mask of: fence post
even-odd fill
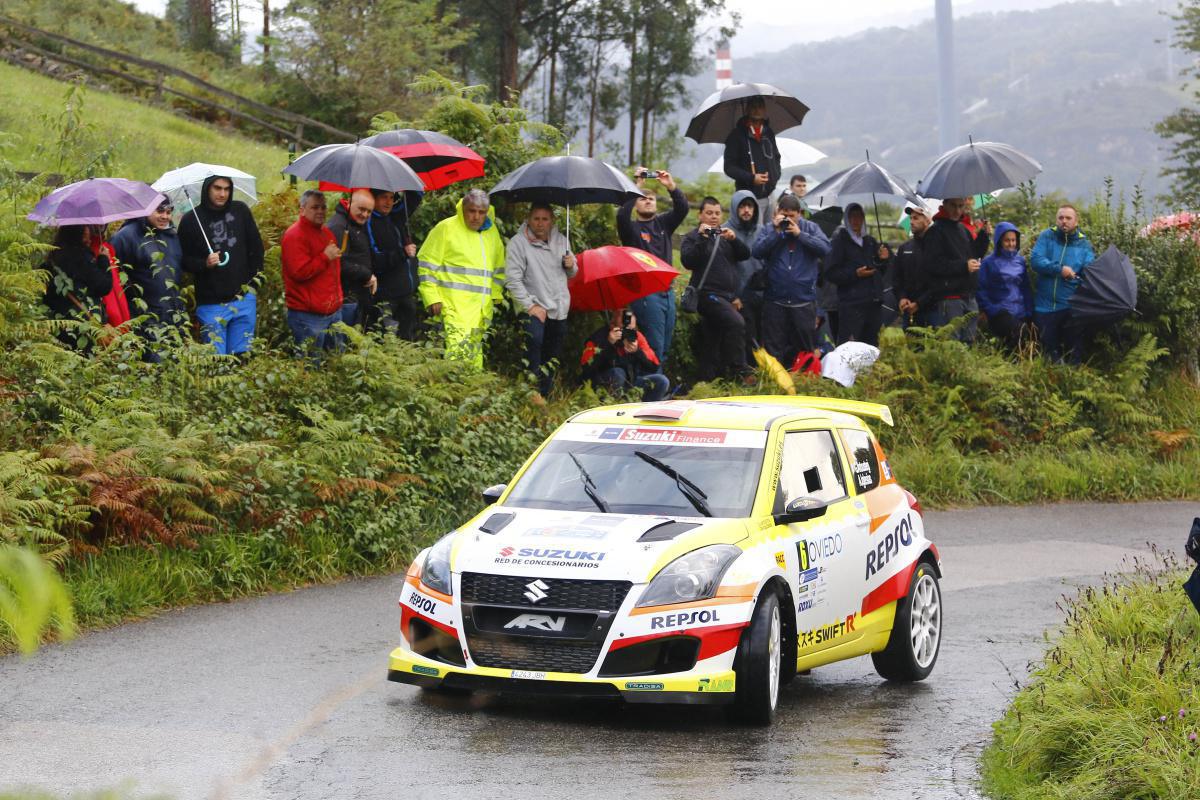
[[[293,141],[288,144],[289,161],[289,165],[294,162],[297,150],[297,141]],[[291,186],[295,186],[297,182],[297,177],[294,175],[289,175]]]
[[[157,72],[153,99],[156,104],[161,104],[163,99],[163,94],[164,76],[162,72]]]

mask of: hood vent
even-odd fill
[[[637,542],[650,542],[667,541],[695,528],[699,527],[699,523],[681,522],[673,520],[669,520],[651,527],[639,538]]]
[[[491,534],[495,534],[499,532],[509,524],[515,517],[515,513],[511,512],[498,512],[492,514],[486,521],[479,526],[479,530],[485,533]]]

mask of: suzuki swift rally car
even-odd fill
[[[854,401],[798,397],[738,397],[611,406],[580,413],[561,426],[528,460],[510,484],[485,491],[494,504],[420,554],[407,572],[401,606],[401,643],[390,655],[389,679],[432,688],[623,698],[629,702],[728,703],[745,720],[765,724],[774,715],[780,687],[799,671],[869,653],[881,677],[911,682],[928,676],[938,656],[941,632],[940,557],[924,535],[921,506],[897,481],[881,448],[861,417],[892,423],[888,407]]]

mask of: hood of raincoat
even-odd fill
[[[760,224],[760,210],[754,194],[748,190],[738,190],[733,195],[731,201],[730,219],[729,223],[731,227],[752,230]],[[743,222],[738,215],[737,211],[742,202],[748,200],[754,204],[754,216],[750,222]]]
[[[1009,259],[1016,257],[1019,253],[1021,241],[1021,233],[1014,224],[1004,221],[997,224],[993,235],[994,253],[998,258]],[[1001,246],[1001,241],[1004,235],[1010,231],[1015,233],[1017,237],[1017,247],[1012,251],[1006,251]]]
[[[867,232],[867,225],[865,211],[861,205],[857,203],[850,203],[843,209],[842,225],[855,243],[861,247],[863,244],[863,238]],[[856,234],[852,228],[849,219],[850,213],[856,209],[863,214],[863,225],[861,231]]]
[[[494,205],[489,205],[486,218],[483,224],[477,232],[482,233],[490,229],[494,224],[495,214]],[[456,205],[456,212],[457,218],[464,228],[471,231],[465,220],[463,199],[460,199]]]

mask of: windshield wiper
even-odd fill
[[[578,468],[582,481],[584,492],[603,513],[610,513],[607,504],[601,497],[597,489],[593,480],[574,453],[569,453],[570,457]]]
[[[634,455],[638,457],[674,480],[677,487],[694,508],[705,516],[712,517],[712,513],[706,502],[708,496],[703,490],[672,467],[643,451],[634,451]]]

